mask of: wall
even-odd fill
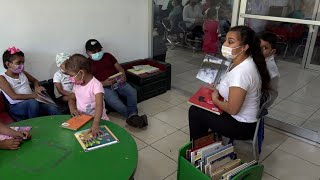
[[[84,53],[84,45],[87,40],[91,38],[96,38],[101,42],[104,50],[113,54],[120,62],[124,62],[140,58],[145,58],[149,57],[150,53],[151,42],[149,37],[151,25],[149,21],[150,13],[149,7],[151,7],[149,0],[79,0],[26,0],[12,0],[8,1],[4,0],[0,0],[0,20],[1,24],[0,37],[0,42],[1,60],[2,54],[6,48],[13,45],[21,49],[26,54],[26,70],[40,80],[51,78],[57,69],[55,62],[55,55],[60,52],[75,53]],[[0,72],[3,72],[2,61],[0,62]]]

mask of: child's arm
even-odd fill
[[[121,65],[117,62],[117,63],[114,64],[114,65],[118,72],[122,72],[124,76],[122,77],[124,78],[123,81],[126,81],[126,77],[125,72]]]
[[[3,76],[0,76],[0,89],[6,93],[12,100],[26,100],[35,98],[38,96],[35,93],[31,94],[16,94],[10,85],[7,81]]]
[[[80,114],[81,113],[77,110],[76,103],[76,98],[74,93],[70,93],[72,94],[69,96],[68,104],[70,112],[72,116],[79,116]]]
[[[66,91],[62,88],[62,84],[57,82],[54,83],[54,84],[57,90],[61,95],[66,96],[70,96],[71,94],[71,93]]]
[[[42,91],[46,89],[45,88],[39,85],[39,81],[32,76],[28,73],[24,71],[24,73],[30,82],[34,84],[34,88],[37,93],[41,94]]]
[[[95,97],[96,105],[94,119],[92,124],[91,131],[94,137],[99,134],[100,130],[99,125],[99,123],[101,119],[103,111],[103,93],[97,93],[96,95],[95,93]]]
[[[2,134],[10,136],[17,138],[23,138],[27,136],[28,135],[28,132],[22,131],[16,131],[5,125],[1,123],[0,124],[0,134]],[[25,134],[26,132],[27,134]]]

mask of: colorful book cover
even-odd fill
[[[35,99],[39,102],[41,102],[46,104],[50,104],[56,106],[57,106],[56,104],[50,96],[46,91],[42,91],[42,93],[37,93],[38,97]]]
[[[124,86],[125,82],[124,80],[123,82],[123,79],[125,75],[121,72],[118,73],[114,75],[109,77],[109,79],[114,79],[115,81],[116,82],[112,84],[111,87],[112,90],[115,90]]]
[[[84,130],[77,132],[74,134],[76,138],[84,150],[86,152],[97,149],[102,147],[111,145],[112,144],[118,143],[119,141],[118,139],[107,126],[103,125],[99,127],[102,132],[98,137],[94,138],[91,133],[87,133],[89,129]]]
[[[230,62],[218,58],[214,56],[208,55],[206,55],[200,68],[196,77],[198,79],[209,84],[218,84],[222,76],[223,75],[224,75],[230,64]]]
[[[92,116],[84,114],[79,115],[81,116],[75,116],[70,119],[67,121],[61,124],[61,127],[73,130],[77,130],[93,118]]]
[[[30,126],[24,126],[22,127],[9,127],[12,129],[18,131],[30,131],[32,127]],[[7,139],[13,139],[13,137],[6,135],[4,135],[0,134],[0,141]]]
[[[219,115],[223,113],[223,111],[217,106],[212,102],[212,94],[213,90],[207,87],[203,86],[187,101],[191,104],[198,107],[214,113]]]

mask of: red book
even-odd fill
[[[223,111],[217,106],[212,102],[212,97],[211,95],[214,90],[211,89],[204,86],[203,86],[187,101],[191,104],[198,107],[214,113],[219,115],[222,114]]]

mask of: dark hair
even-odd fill
[[[214,8],[209,8],[207,14],[207,18],[210,18],[211,19],[215,17],[216,15],[216,9]]]
[[[75,72],[77,73],[78,71],[83,70],[88,71],[86,72],[91,73],[91,66],[90,62],[84,55],[78,54],[74,54],[66,61],[65,68],[70,71]]]
[[[6,50],[3,54],[3,65],[5,69],[9,69],[8,68],[6,64],[6,62],[10,62],[12,63],[15,58],[20,57],[24,57],[24,53],[21,51],[13,53],[15,54],[10,54],[12,53],[8,50]]]
[[[240,33],[239,34],[240,40],[242,44],[243,45],[248,44],[249,48],[246,50],[246,54],[251,55],[255,63],[260,75],[262,83],[262,91],[267,90],[269,89],[270,77],[266,64],[265,59],[262,53],[260,46],[260,39],[256,36],[254,31],[250,28],[246,26],[236,26],[231,28],[229,32],[231,31]]]
[[[264,41],[268,42],[271,46],[272,49],[276,49],[277,37],[274,33],[269,32],[265,32],[260,35],[260,39],[262,39]]]
[[[95,39],[90,39],[86,42],[85,47],[86,51],[94,51],[98,49],[101,49],[102,47],[99,41]]]

